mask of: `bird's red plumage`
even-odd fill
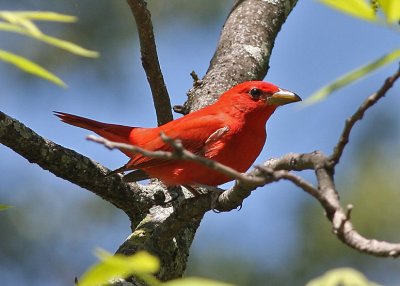
[[[217,102],[204,108],[155,128],[149,128],[131,127],[104,123],[65,113],[55,113],[63,122],[90,130],[112,141],[127,143],[152,151],[160,150],[171,151],[171,147],[160,138],[161,131],[171,138],[180,140],[185,148],[191,152],[222,163],[240,172],[245,172],[253,163],[263,148],[266,137],[265,124],[277,107],[284,104],[301,100],[298,96],[283,90],[272,84],[259,81],[251,81],[237,85],[220,96]],[[194,185],[198,184],[214,186],[227,182],[231,178],[196,163],[180,160],[164,160],[145,157],[141,154],[124,151],[131,159],[125,166],[124,170],[140,169],[152,177],[158,178],[168,185]],[[280,92],[286,92],[286,99],[280,96]],[[275,96],[282,101],[269,100]]]

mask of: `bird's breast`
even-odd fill
[[[227,127],[228,131],[219,139],[209,146],[209,149],[214,151],[206,153],[205,156],[211,159],[215,160],[240,172],[245,172],[254,162],[262,150],[266,139],[266,133],[265,126],[254,128],[254,126],[231,126]]]

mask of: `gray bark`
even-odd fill
[[[207,193],[194,198],[179,188],[168,190],[161,185],[155,182],[148,186],[124,183],[119,175],[104,177],[108,170],[104,167],[79,153],[56,144],[42,137],[16,120],[0,112],[0,142],[34,163],[62,178],[89,190],[123,210],[130,217],[132,233],[116,252],[128,255],[134,253],[138,250],[144,249],[158,256],[161,261],[161,270],[158,276],[162,281],[182,276],[186,266],[189,250],[197,229],[205,212],[209,211],[211,206],[211,194]],[[188,92],[188,99],[184,106],[184,113],[191,112],[214,102],[220,94],[239,82],[263,79],[268,70],[268,64],[275,39],[289,14],[296,4],[297,0],[241,0],[236,2],[230,13],[222,30],[220,40],[207,72],[202,81]],[[164,201],[169,199],[171,194],[180,194],[179,198],[170,204],[164,205]]]

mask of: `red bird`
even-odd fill
[[[278,106],[302,100],[294,93],[280,88],[270,83],[259,81],[248,81],[235,86],[221,95],[218,101],[211,105],[155,128],[132,127],[105,123],[61,112],[55,113],[63,122],[86,129],[90,130],[111,141],[126,143],[152,151],[160,150],[167,151],[172,151],[171,147],[160,138],[161,132],[173,139],[179,139],[185,148],[191,152],[219,162],[241,172],[245,172],[254,162],[264,146],[266,138],[266,131],[265,124]],[[127,164],[117,171],[138,170],[136,180],[152,177],[159,179],[168,185],[198,185],[217,186],[232,179],[220,173],[194,162],[179,160],[166,160],[149,158],[137,153],[121,150],[131,158]]]

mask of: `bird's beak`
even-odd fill
[[[278,106],[287,104],[300,101],[302,100],[298,95],[290,91],[282,89],[278,89],[280,90],[276,92],[269,97],[267,99],[267,103],[271,105],[276,105]]]

